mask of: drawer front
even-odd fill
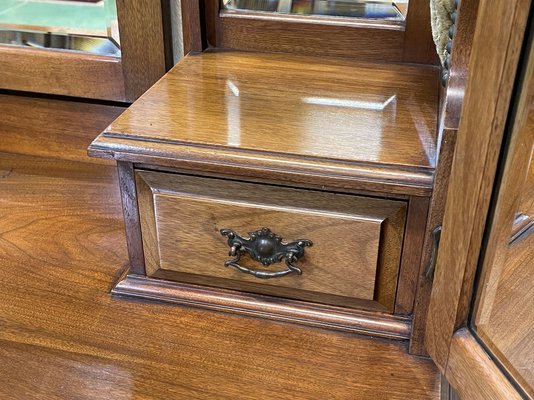
[[[357,300],[377,301],[388,310],[392,309],[399,266],[406,207],[403,202],[297,189],[157,172],[137,171],[136,178],[146,272],[148,276],[186,282],[345,306],[357,306]],[[304,248],[304,254],[292,264],[301,270],[301,275],[288,268],[284,260],[265,266],[243,251],[237,266],[225,266],[225,262],[230,259],[228,238],[221,234],[221,229],[229,229],[250,242],[249,233],[265,227],[283,238],[282,244],[303,239],[310,240],[314,245]],[[262,279],[242,270],[256,272],[263,276],[286,271],[286,275]],[[258,240],[250,245],[257,250]],[[262,244],[273,245],[271,239]]]

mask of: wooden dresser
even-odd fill
[[[131,266],[112,291],[116,294],[192,304],[392,338],[409,340],[417,285],[420,278],[420,261],[436,157],[436,132],[438,100],[438,72],[434,67],[382,64],[283,55],[225,51],[210,51],[186,57],[114,122],[90,145],[90,155],[118,160]]]

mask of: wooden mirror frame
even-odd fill
[[[0,77],[0,88],[11,90],[125,102],[132,102],[161,77],[172,65],[172,53],[170,44],[169,23],[170,14],[168,1],[134,0],[117,0],[117,8],[121,47],[121,58],[62,50],[22,48],[17,46],[0,45],[0,62],[2,66]]]
[[[267,13],[263,14],[250,12],[245,13],[220,10],[219,0],[202,0],[201,6],[205,12],[206,42],[207,47],[239,49],[250,51],[293,53],[304,55],[344,57],[383,62],[403,62],[427,64],[437,64],[437,56],[432,38],[430,20],[430,9],[428,0],[410,0],[405,25],[361,19],[350,20],[346,19],[292,16]]]

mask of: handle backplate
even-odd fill
[[[249,238],[247,239],[240,236],[231,229],[221,229],[220,233],[228,238],[229,256],[235,257],[223,263],[226,266],[232,266],[240,271],[262,279],[267,279],[279,277],[292,273],[302,274],[302,270],[294,264],[298,259],[304,255],[304,250],[306,246],[313,246],[310,240],[303,239],[284,244],[281,237],[273,232],[268,228],[264,227],[254,232],[249,233]],[[239,261],[243,253],[247,253],[251,258],[266,266],[285,260],[286,269],[279,271],[267,271],[250,269],[239,264]]]

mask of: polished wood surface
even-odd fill
[[[117,0],[117,12],[120,35],[121,56],[123,68],[122,72],[125,86],[125,99],[130,102],[134,101],[159,79],[167,70],[166,61],[167,53],[171,51],[168,44],[169,38],[164,36],[164,12],[171,12],[162,8],[166,1],[158,2],[147,0]]]
[[[452,339],[449,361],[447,366],[446,377],[451,384],[456,390],[460,399],[479,400],[494,399],[519,400],[523,399],[490,358],[482,349],[475,339],[468,330],[464,328],[456,332]]]
[[[285,180],[298,179],[316,180],[318,175],[336,180],[336,185],[413,194],[428,194],[435,160],[435,133],[437,98],[437,74],[434,68],[353,63],[341,60],[321,61],[303,57],[231,52],[212,52],[187,57],[180,63],[105,131],[91,146],[91,154],[128,161],[183,167],[231,172],[239,169],[241,174],[285,176]]]
[[[400,62],[430,64],[437,64],[437,58],[432,38],[430,24],[430,10],[428,0],[411,0],[405,22],[356,18],[343,18],[323,16],[287,14],[233,10],[221,10],[219,3],[215,0],[204,1],[206,28],[208,45],[213,48],[230,49],[263,52],[275,52],[305,55],[342,57],[383,62]]]
[[[446,368],[450,345],[454,331],[466,321],[476,268],[500,149],[513,86],[530,6],[530,0],[516,0],[503,3],[481,2],[473,41],[467,86],[450,178],[441,238],[425,336],[426,349],[443,372]],[[493,25],[496,29],[486,29]]]
[[[433,43],[431,28],[430,3],[426,0],[410,0],[408,6],[408,11],[406,16],[405,29],[403,41],[403,61],[411,63],[428,64],[437,64],[439,63],[434,42]],[[374,42],[378,45],[380,41]]]
[[[473,316],[473,327],[489,349],[530,396],[534,396],[534,314],[534,293],[531,288],[534,281],[534,236],[528,222],[522,233],[517,233],[512,244],[510,241],[519,210],[527,215],[534,215],[534,162],[532,158],[534,150],[534,49],[532,46],[524,69],[518,97],[515,101],[515,114],[510,123],[509,144],[506,151],[506,161],[499,181],[498,196],[492,216],[488,240],[485,246],[484,257]]]
[[[368,336],[399,340],[408,340],[411,329],[411,321],[409,317],[392,315],[377,307],[377,303],[362,300],[358,301],[359,309],[354,309],[296,300],[280,297],[276,298],[251,292],[217,288],[206,286],[204,282],[199,281],[202,285],[186,283],[173,282],[168,279],[150,278],[133,274],[129,274],[122,277],[118,283],[112,288],[112,293],[119,296],[191,306],[191,305],[214,310],[264,318],[269,320],[291,322],[301,325],[326,328],[332,331],[341,331],[362,334]]]
[[[5,153],[0,155],[0,216],[0,261],[3,267],[0,282],[0,340],[0,396],[7,399],[153,399],[170,398],[213,399],[314,399],[337,398],[364,399],[374,398],[401,399],[438,399],[440,390],[439,375],[431,361],[407,355],[404,342],[375,339],[302,326],[191,308],[112,298],[108,292],[128,262],[116,171],[115,167],[62,160],[60,149],[50,159]]]
[[[125,88],[122,73],[123,64],[120,58],[95,55],[64,51],[57,51],[46,49],[31,49],[0,45],[0,62],[2,66],[2,72],[0,76],[0,89],[7,89],[50,94],[65,95],[106,100],[125,101]]]
[[[142,171],[137,173],[138,202],[142,228],[146,275],[172,278],[172,271],[179,272],[173,279],[199,283],[194,277],[203,277],[202,283],[299,299],[314,300],[325,303],[350,305],[353,299],[374,300],[375,293],[381,293],[384,306],[391,308],[394,303],[406,209],[405,203],[361,197],[195,177]],[[311,240],[314,246],[306,248],[304,257],[296,263],[304,270],[302,275],[291,274],[277,279],[262,280],[223,265],[229,258],[227,240],[219,231],[228,227],[242,236],[266,226],[288,242],[301,239]],[[267,269],[244,254],[239,264],[253,270],[274,271],[284,269],[282,264],[275,264]],[[383,282],[394,283],[382,289],[376,280],[378,268]],[[333,295],[340,298],[322,299],[321,294]]]
[[[113,165],[113,163],[105,160],[90,159],[86,153],[86,148],[97,135],[126,109],[123,107],[94,104],[78,101],[64,101],[45,97],[41,98],[0,94],[0,152],[5,152],[59,158],[66,160],[82,160]]]
[[[419,278],[416,290],[417,294],[414,309],[413,327],[410,345],[410,352],[414,354],[427,354],[424,344],[426,322],[432,287],[432,276],[427,273],[432,257],[433,238],[432,231],[442,224],[447,196],[449,177],[455,149],[467,79],[469,60],[471,52],[473,36],[476,24],[478,12],[478,0],[460,2],[455,27],[454,40],[452,44],[451,60],[449,71],[449,79],[440,99],[441,107],[439,131],[439,145],[436,169],[434,176],[434,185],[429,208],[421,260],[419,264]]]

